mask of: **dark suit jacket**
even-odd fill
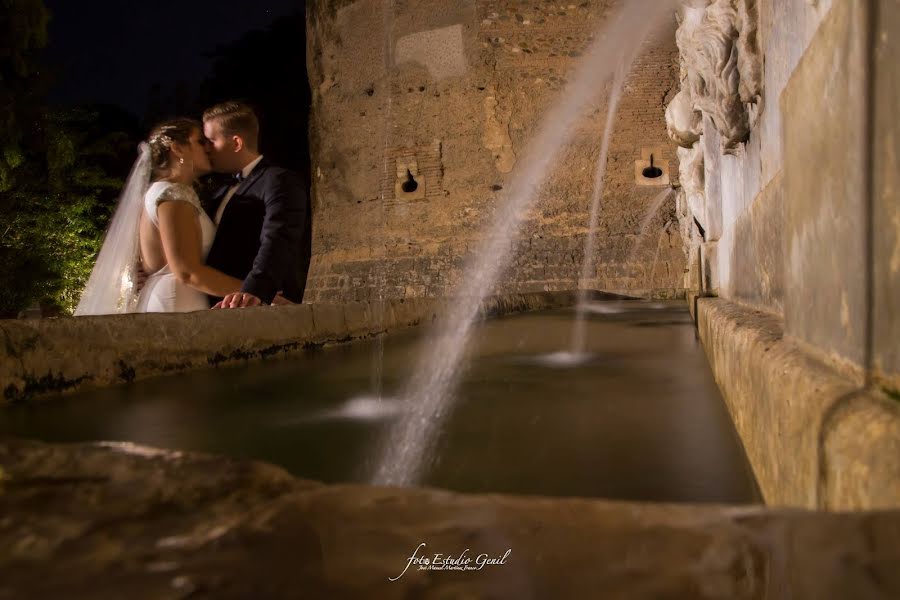
[[[225,208],[206,262],[210,266],[243,281],[241,291],[253,294],[269,304],[278,291],[283,291],[285,298],[298,303],[302,301],[310,255],[309,231],[310,207],[307,183],[296,173],[273,165],[263,158],[239,186]],[[217,208],[227,193],[228,185],[216,192],[212,205]]]

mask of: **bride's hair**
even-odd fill
[[[151,153],[151,165],[152,173],[151,177],[154,181],[164,176],[170,167],[171,149],[173,144],[188,144],[194,131],[202,130],[202,124],[198,121],[187,118],[175,118],[160,123],[153,128],[149,134],[148,141]]]

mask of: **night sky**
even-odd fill
[[[48,59],[61,68],[61,75],[54,87],[52,98],[61,104],[100,103],[117,105],[139,116],[146,110],[149,90],[156,83],[169,87],[180,80],[196,86],[210,71],[210,61],[207,56],[219,46],[233,41],[250,31],[264,28],[279,17],[304,10],[305,0],[154,0],[150,2],[126,0],[45,0],[52,14],[49,26]],[[302,64],[306,57],[299,56],[295,59]]]

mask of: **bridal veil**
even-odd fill
[[[136,278],[139,261],[139,228],[144,196],[150,184],[151,156],[149,145],[145,142],[139,145],[139,155],[129,175],[90,276],[75,312],[75,316],[115,314],[135,312],[138,294]]]

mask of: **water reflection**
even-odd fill
[[[403,405],[398,399],[394,398],[367,396],[360,396],[352,398],[336,409],[323,411],[291,419],[275,421],[275,425],[288,425],[300,423],[311,423],[330,420],[380,420],[397,417],[403,409]]]
[[[521,357],[516,361],[525,364],[532,364],[548,368],[565,369],[585,366],[595,360],[596,356],[586,352],[579,353],[567,351],[559,351],[535,356]]]

